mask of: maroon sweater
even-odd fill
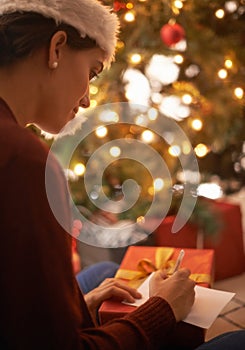
[[[48,149],[30,130],[20,127],[17,123],[12,113],[4,101],[0,99],[0,232],[1,238],[0,271],[0,349],[44,350],[97,349],[103,350],[120,349],[156,349],[167,341],[168,335],[174,328],[176,324],[173,313],[168,303],[158,297],[151,298],[142,306],[127,316],[100,327],[94,326],[73,274],[71,259],[71,238],[56,220],[49,206],[46,195],[45,186],[45,168]],[[62,216],[69,222],[70,214],[66,185],[63,174],[58,164],[54,159],[51,166],[51,172],[53,176],[53,191],[59,203]]]

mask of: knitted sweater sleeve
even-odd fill
[[[92,329],[84,329],[80,334],[83,344],[86,344],[85,349],[104,349],[109,350],[118,349],[123,350],[129,349],[154,350],[159,348],[164,349],[164,344],[168,342],[168,336],[174,329],[176,322],[172,311],[168,303],[159,297],[152,297],[147,302],[125,317],[123,318],[116,319],[100,327]]]

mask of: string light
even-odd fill
[[[178,0],[175,0],[174,2],[174,6],[178,9],[184,8],[183,7],[183,5],[182,1]]]
[[[100,126],[96,128],[95,134],[98,136],[96,137],[103,138],[107,135],[108,131],[108,129],[104,126]]]
[[[147,124],[147,120],[144,114],[139,114],[141,115],[136,116],[135,121],[136,124],[141,126],[145,126]]]
[[[97,101],[93,99],[91,100],[90,101],[90,108],[93,108],[97,106]]]
[[[181,153],[181,150],[179,146],[177,145],[172,145],[174,146],[170,146],[168,150],[169,154],[174,157],[178,157]]]
[[[126,8],[130,10],[134,7],[133,3],[130,2],[126,4]]]
[[[125,21],[129,22],[133,22],[135,20],[135,16],[133,12],[132,11],[128,11],[124,16]]]
[[[191,123],[191,127],[195,130],[198,131],[202,129],[203,125],[202,121],[199,119],[198,118],[194,119]]]
[[[244,90],[240,87],[238,87],[234,89],[234,94],[238,99],[242,99],[244,95]]]
[[[191,149],[191,144],[189,142],[185,141],[184,141],[182,145],[182,150],[183,154],[187,155],[190,154],[192,147]]]
[[[115,123],[119,121],[119,116],[115,111],[111,110],[105,110],[100,113],[99,118],[102,122],[115,122]]]
[[[164,180],[161,178],[156,178],[153,183],[154,190],[157,191],[161,191],[163,189],[164,185]]]
[[[192,103],[192,96],[189,94],[184,94],[182,97],[182,99],[183,103],[184,103],[188,105]]]
[[[226,59],[224,64],[227,69],[228,69],[232,68],[233,64],[233,63],[230,59]]]
[[[225,9],[229,12],[232,13],[236,11],[238,7],[238,5],[236,1],[226,1],[225,5]]]
[[[136,54],[132,54],[130,58],[131,63],[136,64],[140,63],[142,59],[142,56],[140,54],[134,53]]]
[[[225,18],[224,17],[225,13],[223,9],[219,9],[215,12],[215,16],[219,19]]]
[[[148,115],[149,120],[152,120],[153,121],[157,119],[158,115],[158,110],[154,108],[150,108],[147,113]]]
[[[204,144],[201,143],[197,145],[194,149],[195,152],[198,157],[201,158],[207,155],[208,151],[208,147]]]
[[[98,88],[95,86],[94,85],[90,85],[89,89],[90,93],[90,94],[95,95],[98,93]]]
[[[155,193],[155,191],[153,186],[152,186],[148,188],[148,192],[152,197]]]
[[[179,64],[183,63],[184,59],[182,55],[178,54],[179,55],[175,55],[174,58],[174,62],[178,64]]]
[[[85,169],[86,169],[84,164],[82,163],[77,163],[74,167],[74,172],[77,176],[81,176],[85,173]]]
[[[195,64],[191,64],[185,71],[185,75],[189,78],[192,78],[196,76],[200,73],[200,68],[196,65]]]
[[[149,130],[146,130],[142,132],[141,136],[143,141],[147,143],[149,143],[153,141],[154,137],[154,136],[153,132]]]
[[[119,40],[118,39],[116,46],[117,50],[118,48],[119,50],[124,48],[125,47],[125,43],[123,41]]]
[[[225,79],[226,78],[228,74],[226,69],[221,69],[218,71],[218,75],[220,79]]]
[[[121,152],[121,149],[119,147],[115,146],[113,146],[112,148],[111,146],[109,153],[110,151],[111,156],[115,157],[115,158],[119,156],[120,156]]]

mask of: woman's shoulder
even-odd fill
[[[30,129],[21,127],[17,124],[11,124],[7,125],[3,128],[0,127],[0,140],[1,148],[0,153],[1,159],[4,154],[6,158],[14,158],[19,157],[28,159],[32,159],[38,161],[46,161],[49,150],[48,146],[36,135]]]

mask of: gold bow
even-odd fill
[[[175,264],[175,260],[170,260],[174,252],[174,248],[162,247],[156,249],[155,260],[155,264],[149,259],[144,258],[140,260],[137,264],[137,270],[119,269],[114,277],[127,280],[129,285],[134,288],[138,288],[151,273],[160,269],[166,269],[171,275],[171,270]],[[190,275],[190,278],[194,280],[197,283],[206,283],[210,284],[211,280],[211,276],[208,274],[199,274],[195,273]]]
[[[115,278],[125,279],[129,281],[128,283],[131,287],[138,288],[143,282],[147,277],[149,275],[153,272],[159,269],[166,269],[174,265],[174,261],[169,260],[174,252],[174,248],[156,248],[155,263],[154,263],[149,259],[142,259],[138,262],[137,267],[137,271],[125,269],[119,269],[116,274]]]

